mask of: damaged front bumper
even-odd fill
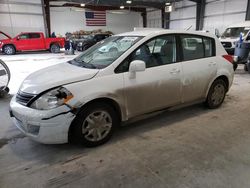
[[[10,103],[10,114],[14,122],[18,129],[31,139],[41,143],[48,144],[60,144],[68,142],[68,133],[71,123],[75,117],[75,115],[69,107],[65,105],[54,109],[48,110],[38,110],[27,107],[20,104],[16,102],[16,97],[14,96]]]

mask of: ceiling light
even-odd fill
[[[168,6],[172,3],[169,2],[166,2],[165,5]]]
[[[85,4],[80,4],[81,7],[85,7]]]
[[[131,4],[133,2],[131,0],[127,0],[126,2],[127,4]]]
[[[120,6],[120,9],[124,9],[125,7],[124,6]]]

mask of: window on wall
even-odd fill
[[[202,58],[206,57],[210,57],[214,55],[214,50],[213,39],[205,37],[200,36],[184,35],[183,35],[179,38],[181,38],[182,50],[183,56],[183,60],[185,61]]]

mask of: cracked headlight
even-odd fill
[[[72,93],[67,90],[68,89],[61,87],[63,88],[59,88],[52,90],[51,90],[41,96],[37,99],[31,104],[31,108],[41,110],[47,110],[56,108],[65,104],[71,99],[73,98],[73,97]]]

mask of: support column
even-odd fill
[[[45,29],[45,34],[48,38],[49,37],[51,36],[51,32],[50,17],[50,9],[49,0],[42,0],[43,10],[44,19]]]
[[[246,12],[246,15],[245,20],[250,20],[250,0],[248,0]]]
[[[162,14],[162,28],[169,29],[170,21],[170,14],[168,11],[166,14],[165,9],[166,8],[162,8],[161,10]]]
[[[203,28],[204,22],[205,8],[206,4],[206,0],[199,0],[197,1],[196,10],[196,30],[202,30]]]
[[[141,15],[143,18],[143,27],[147,27],[147,14],[146,9],[145,11],[141,13]]]

